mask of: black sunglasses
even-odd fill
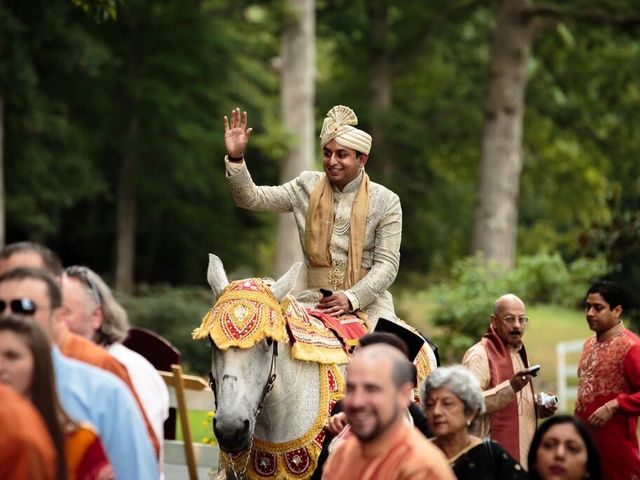
[[[31,299],[27,298],[22,298],[18,299],[15,299],[8,302],[0,299],[0,314],[4,313],[7,307],[15,314],[31,315],[35,314],[36,310],[36,305]]]

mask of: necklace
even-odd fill
[[[350,226],[350,219],[347,219],[347,221],[340,225],[336,223],[334,223],[333,232],[339,235],[344,235],[349,230]]]

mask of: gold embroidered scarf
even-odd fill
[[[332,267],[332,260],[330,250],[330,244],[334,221],[334,207],[332,186],[327,176],[323,175],[311,195],[305,223],[305,243],[304,247],[312,267]],[[369,176],[363,171],[363,177],[352,206],[350,218],[350,239],[347,265],[343,288],[348,289],[358,281],[360,277],[365,231],[365,226],[369,204]]]

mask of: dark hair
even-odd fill
[[[417,371],[415,365],[411,363],[406,357],[401,359],[393,359],[392,376],[395,386],[398,388],[402,387],[405,383],[411,383],[414,388],[417,383]]]
[[[585,297],[591,294],[599,293],[609,305],[610,309],[612,310],[619,305],[624,309],[627,307],[627,295],[623,288],[618,284],[609,280],[598,280],[589,289]]]
[[[409,359],[409,350],[405,341],[395,334],[388,332],[374,332],[363,335],[359,340],[360,347],[376,344],[386,344],[398,349],[407,359],[409,365],[402,365],[394,363],[392,374],[395,385],[399,388],[404,382],[409,382],[413,383],[414,387],[417,386],[417,371],[416,367]]]
[[[47,286],[47,294],[49,299],[51,311],[59,308],[62,304],[62,296],[60,288],[54,277],[46,270],[35,268],[24,268],[20,267],[0,275],[0,284],[9,281],[17,281],[29,279],[41,280]]]
[[[553,426],[561,424],[569,424],[573,425],[577,432],[585,443],[587,451],[587,473],[589,480],[602,480],[602,475],[600,457],[599,452],[593,439],[587,427],[581,419],[570,415],[556,415],[545,421],[536,431],[532,441],[528,455],[529,479],[540,480],[541,478],[535,467],[538,451],[543,437]]]
[[[57,479],[62,480],[67,478],[65,455],[65,435],[62,420],[70,420],[62,408],[57,395],[51,353],[51,345],[46,335],[36,322],[24,317],[13,315],[7,315],[0,318],[0,332],[9,331],[23,338],[33,358],[32,382],[29,386],[28,397],[42,416],[57,451]]]
[[[26,253],[31,252],[40,256],[43,262],[43,267],[54,276],[58,276],[62,273],[63,267],[61,260],[57,254],[47,247],[37,243],[28,241],[21,242],[18,242],[7,245],[0,251],[0,259],[8,259],[13,255],[19,253]]]
[[[398,336],[392,333],[386,332],[373,332],[363,335],[359,340],[359,345],[362,347],[375,344],[387,344],[398,349],[408,358],[409,352],[406,342]]]

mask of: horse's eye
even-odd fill
[[[271,338],[267,338],[266,341],[267,345],[270,346],[272,345],[273,341]]]

